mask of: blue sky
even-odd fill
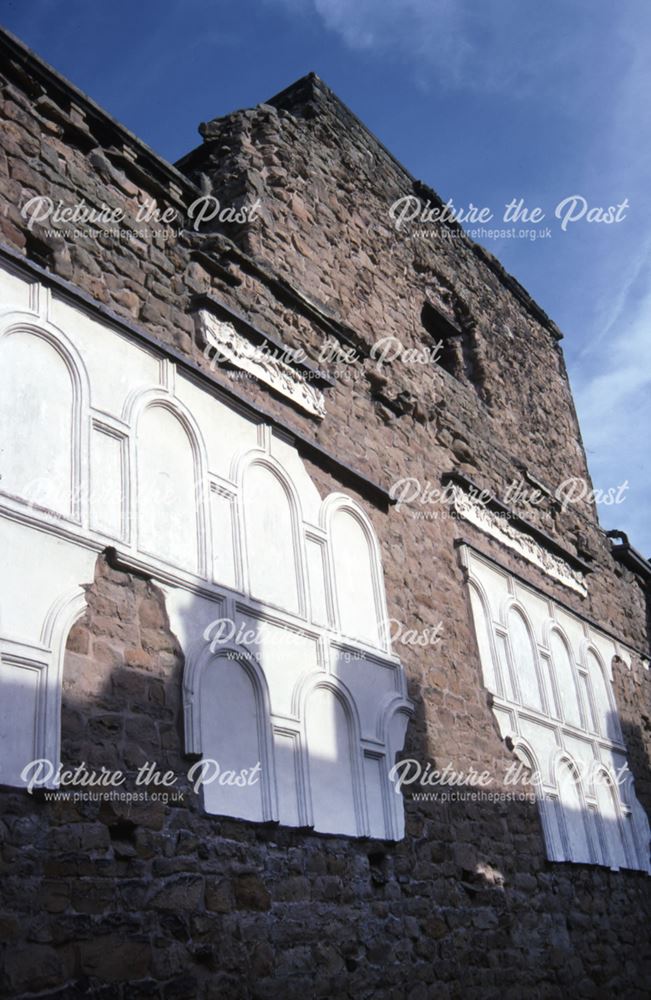
[[[598,507],[603,526],[623,529],[643,555],[651,556],[649,430],[651,423],[651,122],[651,4],[646,0],[544,0],[196,0],[91,0],[3,0],[3,24],[162,155],[173,161],[198,143],[197,123],[263,101],[311,69],[318,73],[416,176],[459,206],[489,206],[498,219],[511,198],[523,198],[527,207],[542,207],[552,238],[483,240],[555,320],[566,335],[563,343],[595,487],[607,490],[629,482],[621,505]],[[590,209],[630,202],[622,222],[610,224],[578,220],[563,230],[553,210],[571,195],[582,195]]]

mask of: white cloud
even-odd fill
[[[624,42],[613,28],[613,10],[610,4],[592,0],[548,0],[544,3],[515,0],[267,0],[288,9],[294,15],[316,15],[327,30],[338,36],[349,49],[404,59],[417,81],[483,92],[503,91],[513,98],[529,97],[554,92],[561,105],[567,101],[574,104],[586,85],[589,90],[594,82],[594,71],[581,72],[585,47],[617,49]]]
[[[595,357],[590,360],[591,376],[583,376],[581,366],[575,373],[575,393],[577,408],[595,487],[605,490],[629,481],[624,504],[612,507],[602,505],[598,508],[601,521],[606,528],[618,528],[628,532],[632,544],[647,556],[651,556],[651,527],[647,513],[651,491],[651,463],[648,458],[651,423],[651,290],[639,301],[635,301],[633,293],[636,286],[643,283],[647,289],[651,288],[651,253],[647,253],[644,266],[640,266],[637,282],[632,282],[617,314],[608,319],[609,334],[596,340],[593,348]]]

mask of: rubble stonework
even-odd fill
[[[403,196],[437,197],[409,175],[318,78],[310,75],[267,103],[202,125],[203,143],[172,168],[9,36],[3,35],[0,219],[4,264],[72,296],[105,322],[135,329],[202,371],[248,412],[262,413],[293,440],[322,498],[343,489],[364,509],[380,542],[389,617],[418,632],[442,622],[440,643],[399,645],[414,709],[402,756],[502,775],[515,761],[498,730],[483,679],[459,546],[464,541],[541,593],[613,636],[632,658],[614,665],[613,684],[638,799],[651,810],[648,577],[613,552],[589,503],[560,503],[554,493],[568,479],[590,480],[556,326],[489,254],[451,227],[447,236],[395,229],[389,207]],[[72,802],[9,788],[0,789],[2,996],[195,998],[427,997],[647,997],[651,985],[649,878],[644,872],[547,861],[538,811],[533,801],[420,801],[405,788],[405,838],[392,843],[207,815],[187,782],[181,782],[182,800],[157,803]],[[135,770],[147,761],[185,775],[192,761],[183,754],[182,651],[168,619],[161,583],[106,554],[97,555],[94,580],[84,580],[87,610],[68,636],[62,688],[62,761]],[[234,379],[227,365],[214,364],[197,334],[196,317],[207,296],[283,347],[305,353],[307,364],[320,372],[325,415],[311,413],[261,379]],[[437,488],[452,471],[500,500],[514,481],[544,484],[543,498],[516,507],[532,538],[583,581],[574,588],[439,504],[388,502],[391,485],[408,478]],[[22,206],[34,197],[123,209],[130,238],[51,231],[47,221],[30,227]],[[225,205],[260,205],[239,221],[213,219],[196,231],[186,209],[208,193]],[[139,209],[149,203],[175,212],[177,226],[138,222]],[[442,363],[413,362],[441,337]],[[384,361],[374,344],[397,337],[399,355]]]

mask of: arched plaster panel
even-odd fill
[[[167,405],[155,403],[146,407],[139,417],[137,429],[137,472],[138,480],[137,503],[138,546],[142,551],[194,573],[199,570],[198,492],[200,483],[192,439],[178,415]]]
[[[185,654],[183,691],[186,750],[203,758],[220,753],[229,770],[248,768],[257,753],[264,767],[259,789],[251,785],[244,803],[227,783],[205,791],[206,810],[303,826],[312,822],[316,802],[317,824],[330,832],[395,838],[403,833],[402,800],[389,787],[388,770],[402,744],[411,707],[400,662],[389,654],[380,628],[387,612],[379,547],[369,519],[357,502],[341,493],[322,500],[293,444],[182,372],[157,349],[134,343],[127,335],[33,282],[22,282],[11,273],[0,285],[13,301],[0,306],[0,334],[23,324],[12,345],[6,371],[16,372],[36,393],[38,376],[51,375],[48,392],[60,415],[50,422],[48,447],[19,438],[32,464],[45,464],[47,476],[59,484],[62,514],[27,505],[16,496],[0,495],[0,547],[12,571],[0,584],[0,776],[17,785],[25,753],[48,753],[58,765],[61,674],[67,632],[84,607],[83,585],[92,582],[97,555],[109,544],[120,562],[148,575],[164,592],[172,629]],[[5,410],[14,434],[16,412],[34,405],[5,375]],[[12,480],[17,482],[24,457],[12,443]],[[228,630],[215,644],[214,621],[224,619],[243,635]],[[350,653],[342,671],[333,649]],[[355,588],[347,582],[346,568],[355,572]],[[387,697],[396,711],[387,723]],[[341,780],[336,796],[333,761]],[[349,543],[356,558],[351,568]]]
[[[307,696],[305,710],[305,727],[308,757],[312,812],[312,822],[315,829],[324,832],[339,832],[355,836],[364,832],[360,827],[359,810],[356,801],[356,789],[360,759],[359,743],[355,736],[350,706],[340,692],[325,684],[318,684]]]
[[[324,504],[322,518],[325,522],[330,545],[331,568],[339,626],[344,635],[360,639],[376,647],[388,648],[386,603],[380,568],[379,548],[372,526],[362,511],[345,496],[332,496]]]
[[[595,860],[590,844],[588,829],[589,816],[585,807],[582,786],[578,771],[568,760],[562,760],[557,766],[557,784],[559,792],[559,799],[567,852],[567,860],[582,863],[589,863]]]
[[[201,720],[201,745],[204,761],[216,762],[207,767],[202,787],[204,806],[207,812],[261,821],[273,818],[265,807],[265,786],[269,781],[269,719],[263,679],[248,657],[231,650],[210,658],[206,663],[199,679],[199,696],[202,705]]]
[[[520,695],[506,685],[494,698],[493,709],[503,737],[524,738],[538,762],[544,782],[538,800],[549,860],[601,863],[649,871],[649,822],[637,799],[630,776],[609,673],[602,656],[616,650],[612,640],[550,600],[531,593],[531,588],[470,548],[465,546],[460,553],[468,574],[470,601],[477,634],[481,662],[489,691],[495,673],[490,637],[499,653],[501,643],[508,641]],[[618,788],[610,799],[593,785],[593,774],[605,765],[614,774],[621,771]],[[489,625],[492,635],[487,638],[485,606],[500,609],[497,624]],[[609,830],[605,849],[599,845],[604,836],[599,829]],[[614,837],[614,829],[625,831],[619,842]],[[545,700],[541,692],[540,680],[544,683]],[[518,610],[518,605],[526,610],[526,618]],[[600,828],[600,814],[606,817]]]
[[[558,628],[553,628],[550,633],[549,644],[560,694],[562,716],[566,722],[576,727],[581,727],[582,722],[575,665],[572,660],[569,644]]]
[[[299,531],[301,519],[294,492],[288,485],[286,477],[265,460],[252,462],[244,471],[242,486],[243,503],[242,503],[246,540],[246,558],[250,593],[253,598],[299,615],[304,606],[301,541]]]
[[[0,489],[4,492],[67,517],[75,517],[78,513],[78,494],[80,414],[79,387],[75,383],[71,364],[46,331],[39,332],[37,328],[18,327],[5,332],[0,341]]]
[[[521,698],[522,704],[542,711],[543,705],[540,682],[537,665],[537,656],[530,628],[522,612],[518,608],[512,607],[508,615],[508,630],[510,638],[513,661]]]

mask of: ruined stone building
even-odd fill
[[[648,564],[623,537],[609,538],[599,525],[557,327],[494,257],[449,221],[396,223],[394,204],[441,206],[439,196],[409,174],[316,75],[306,76],[266,103],[201,125],[202,144],[171,166],[10,35],[3,33],[0,246],[0,995],[72,998],[401,998],[648,997],[651,986],[648,811],[651,807]]]

